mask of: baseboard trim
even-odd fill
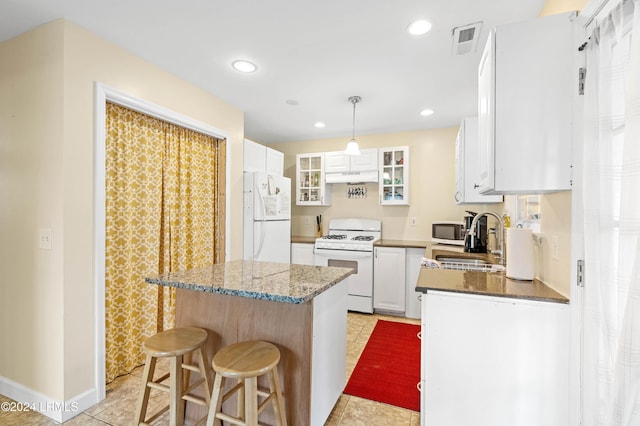
[[[8,407],[23,410],[29,409],[40,413],[58,422],[62,423],[76,416],[99,402],[97,396],[98,394],[95,388],[86,391],[66,401],[58,401],[24,386],[5,377],[0,376],[0,393],[16,402],[16,407]]]

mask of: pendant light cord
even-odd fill
[[[356,106],[357,100],[354,99],[353,102],[353,114],[352,133],[352,140],[355,140],[355,120]]]
[[[348,101],[352,103],[353,105],[353,112],[352,133],[352,140],[355,140],[355,122],[356,108],[356,104],[360,102],[362,97],[358,96],[352,96],[348,98]]]

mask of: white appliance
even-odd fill
[[[451,221],[445,220],[443,221],[436,221],[432,222],[432,236],[431,241],[435,243],[463,246],[465,245],[465,238],[466,234],[465,223],[462,221]]]
[[[244,172],[243,233],[243,258],[256,260],[273,262],[290,263],[290,247],[291,183],[289,178],[258,172],[252,173]]]
[[[377,220],[350,218],[330,219],[328,234],[315,240],[314,251],[314,260],[316,265],[323,266],[350,267],[356,271],[348,277],[348,287],[347,306],[348,310],[369,313],[373,313],[373,247],[375,242],[381,238],[381,222]]]

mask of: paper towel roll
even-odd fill
[[[533,280],[535,273],[535,265],[532,232],[530,229],[515,228],[507,228],[506,241],[507,262],[506,269],[506,277],[519,280]]]

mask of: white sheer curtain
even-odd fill
[[[586,53],[587,73],[584,114],[584,177],[585,297],[583,351],[583,420],[585,425],[640,425],[640,4],[640,0],[625,0],[606,17],[599,20],[588,44]]]

